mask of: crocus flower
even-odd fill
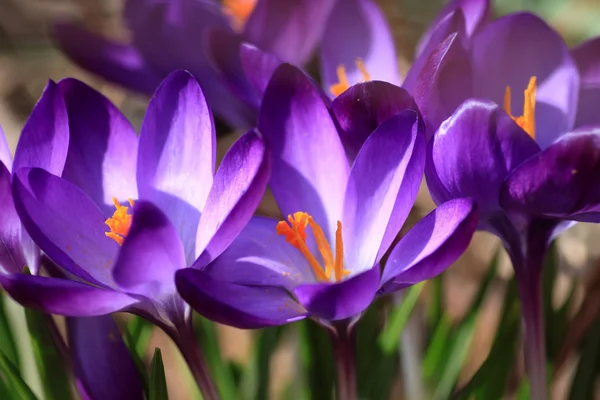
[[[424,168],[424,140],[422,127],[416,110],[405,110],[382,122],[364,142],[353,164],[349,163],[334,120],[322,97],[303,73],[289,64],[283,64],[275,72],[266,89],[259,119],[259,129],[264,135],[270,150],[272,166],[270,186],[285,220],[255,217],[223,254],[203,269],[178,270],[176,281],[181,295],[195,310],[216,321],[243,328],[255,328],[286,323],[307,317],[315,318],[326,325],[355,320],[377,296],[407,287],[439,274],[464,251],[477,224],[477,213],[470,199],[453,200],[437,208],[406,234],[396,246],[392,245],[415,200]],[[389,257],[382,270],[380,263],[383,255],[389,253]],[[345,102],[336,105],[337,98],[332,107],[344,115],[339,109]],[[361,114],[364,129],[369,116]]]
[[[453,198],[471,196],[478,202],[481,214],[480,228],[496,234],[503,242],[512,260],[519,286],[526,337],[525,353],[534,399],[546,399],[544,341],[541,302],[541,275],[544,258],[551,239],[575,221],[598,221],[595,209],[600,199],[595,196],[594,175],[600,158],[597,114],[589,113],[595,103],[585,101],[594,99],[600,61],[600,53],[589,53],[582,49],[598,46],[595,39],[571,53],[561,37],[542,20],[530,13],[511,14],[488,23],[489,1],[452,1],[426,35],[420,48],[419,63],[411,80],[416,99],[428,125],[428,135],[434,135],[429,148],[426,176],[433,199],[439,204]],[[483,100],[466,100],[475,97]]]
[[[72,317],[66,319],[69,335],[68,354],[61,354],[66,357],[70,356],[73,362],[74,372],[80,393],[86,398],[143,399],[141,382],[128,350],[124,344],[113,320],[108,316],[83,318]],[[0,251],[0,275],[21,274],[26,267],[31,273],[38,274],[40,264],[40,252],[21,224],[14,206],[11,188],[11,178],[12,158],[4,134],[0,127],[0,197],[2,205],[2,214],[0,226],[0,241],[3,245]],[[28,124],[25,128],[25,135],[31,134],[32,125]],[[60,349],[66,345],[63,343],[55,343]],[[102,360],[107,360],[109,368]],[[50,266],[46,261],[45,266]]]
[[[373,0],[224,0],[221,4],[208,0],[174,0],[170,1],[128,0],[125,5],[125,20],[133,35],[131,45],[114,42],[69,23],[56,25],[55,36],[61,48],[79,65],[107,79],[150,95],[164,76],[176,69],[188,69],[199,79],[210,104],[217,114],[233,125],[245,128],[254,126],[260,99],[244,76],[239,44],[246,42],[282,61],[303,65],[309,60],[315,48],[320,44],[321,70],[326,90],[337,84],[336,95],[352,84],[365,79],[379,79],[395,83],[399,79],[393,42],[385,17]],[[365,67],[366,75],[357,68],[355,60]]]
[[[23,132],[15,157],[13,188],[16,209],[27,231],[48,257],[61,267],[67,278],[31,276],[16,273],[1,277],[2,286],[21,304],[65,316],[97,316],[119,311],[133,312],[145,317],[164,329],[180,347],[187,346],[183,353],[199,381],[203,372],[193,366],[195,351],[189,329],[189,309],[177,293],[174,281],[175,271],[195,264],[204,265],[220,254],[249,220],[264,192],[269,172],[263,139],[253,130],[241,137],[227,153],[215,175],[215,133],[211,115],[197,81],[188,73],[179,71],[168,76],[155,94],[148,107],[139,138],[120,112],[105,98],[79,81],[68,79],[55,84],[50,82],[27,123],[29,129]],[[34,160],[28,164],[51,165],[54,174],[43,168],[16,167],[20,160]]]
[[[513,110],[523,110],[524,98],[518,94],[526,89],[532,77],[535,77],[536,97],[535,111],[536,139],[544,148],[565,132],[583,126],[600,122],[595,106],[598,96],[597,86],[600,67],[600,52],[592,50],[598,46],[598,39],[594,39],[570,51],[562,38],[540,18],[530,13],[520,13],[510,14],[489,22],[489,1],[479,0],[455,0],[448,5],[421,41],[415,64],[411,69],[404,86],[409,92],[413,93],[428,126],[428,135],[431,136],[462,102],[469,98],[488,99],[504,105],[507,89]]]

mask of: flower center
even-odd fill
[[[348,275],[350,271],[344,269],[343,260],[343,252],[342,225],[340,221],[337,222],[335,260],[331,248],[321,228],[308,213],[302,212],[297,212],[292,215],[288,215],[287,223],[285,220],[278,222],[276,229],[276,234],[286,236],[286,241],[299,250],[309,263],[318,280],[324,282],[329,282],[333,272],[335,278],[335,282],[340,282],[344,276]],[[313,232],[320,253],[323,259],[324,265],[323,268],[318,261],[308,248],[306,242],[307,236],[306,229],[309,224]]]
[[[116,198],[114,196],[112,199],[116,209],[112,217],[107,219],[104,223],[109,227],[110,231],[105,233],[106,236],[112,239],[120,245],[122,245],[124,240],[128,233],[132,222],[132,215],[128,213],[129,207],[120,205]],[[130,206],[134,207],[134,202],[132,199],[128,199]]]
[[[347,75],[345,65],[341,65],[337,67],[336,71],[338,82],[330,86],[330,91],[334,96],[338,96],[349,88],[350,86]],[[371,80],[370,76],[362,59],[358,58],[355,62],[356,66],[361,74],[363,79],[362,82],[366,82]]]
[[[242,30],[248,18],[253,11],[256,5],[256,0],[223,0],[224,11],[232,20],[232,24],[234,28],[238,31]]]
[[[524,130],[535,140],[535,113],[536,81],[536,77],[532,76],[524,93],[524,100],[523,115],[516,117],[511,114],[511,91],[509,86],[506,87],[504,99],[504,109],[509,116]]]

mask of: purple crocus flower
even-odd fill
[[[259,119],[259,129],[263,133],[271,151],[272,172],[270,186],[285,220],[255,217],[226,251],[204,269],[179,270],[176,280],[181,295],[195,310],[216,321],[243,328],[255,328],[286,323],[311,316],[326,325],[356,319],[378,295],[407,287],[439,274],[465,250],[477,223],[477,212],[469,199],[454,200],[440,206],[407,233],[397,245],[391,246],[415,200],[423,172],[425,147],[422,127],[416,110],[405,110],[382,122],[364,142],[353,164],[349,163],[336,125],[322,97],[303,73],[289,64],[283,64],[275,72],[266,90]],[[382,271],[380,265],[381,257],[389,252],[389,257]],[[361,114],[364,126],[371,115]],[[338,104],[334,100],[333,109],[338,109],[344,103]]]
[[[221,4],[211,0],[177,0],[165,1],[143,0],[128,0],[125,5],[125,20],[133,35],[132,44],[121,44],[99,36],[70,23],[56,25],[55,36],[61,48],[79,65],[110,80],[143,93],[151,94],[166,75],[176,69],[188,69],[201,81],[203,91],[217,114],[235,126],[246,128],[255,125],[260,99],[244,77],[240,49],[242,42],[250,43],[279,60],[304,66],[320,42],[321,70],[326,90],[342,79],[346,81],[344,88],[368,77],[396,83],[398,76],[394,45],[384,15],[373,0],[224,0]],[[368,73],[366,77],[356,66],[357,59]]]
[[[203,266],[221,253],[251,217],[263,194],[269,175],[268,161],[261,136],[253,131],[246,133],[229,150],[215,175],[215,133],[211,115],[197,81],[188,73],[180,71],[169,75],[158,89],[148,107],[139,138],[120,112],[105,98],[79,81],[67,79],[55,84],[50,82],[27,123],[16,152],[13,185],[15,205],[24,226],[40,249],[62,269],[67,278],[32,276],[15,273],[1,277],[2,286],[21,304],[65,316],[92,316],[127,310],[142,315],[164,329],[180,347],[186,346],[183,352],[199,382],[204,374],[194,362],[197,350],[192,346],[189,324],[190,311],[177,293],[174,281],[175,271],[193,264]],[[214,397],[211,387],[201,387],[207,396]],[[129,204],[133,204],[133,214],[129,215]],[[126,206],[121,205],[118,200],[130,203]]]
[[[599,114],[590,112],[598,95],[596,84],[600,76],[600,52],[592,53],[584,50],[598,48],[597,38],[570,52],[562,38],[541,19],[531,13],[520,13],[504,16],[492,22],[488,21],[489,1],[462,0],[450,2],[424,37],[412,76],[407,80],[428,125],[428,135],[434,135],[429,147],[426,175],[432,197],[439,204],[453,198],[471,196],[477,201],[481,214],[480,228],[496,234],[503,242],[511,258],[518,279],[526,337],[525,354],[534,399],[546,399],[545,370],[545,348],[541,304],[541,276],[544,258],[551,240],[575,221],[598,221],[600,214],[595,213],[600,200],[596,195],[594,176],[600,164]],[[524,95],[514,96],[522,90]]]
[[[469,98],[488,99],[503,105],[507,88],[512,92],[511,99],[513,110],[523,110],[523,96],[514,95],[526,89],[531,78],[535,76],[537,89],[535,111],[536,139],[544,148],[565,132],[579,127],[600,122],[594,105],[600,96],[597,87],[600,77],[600,52],[593,49],[598,49],[598,39],[593,39],[570,51],[561,36],[538,17],[530,13],[518,13],[506,15],[493,21],[489,20],[489,0],[454,0],[447,6],[423,38],[418,49],[416,61],[409,74],[404,87],[414,94],[428,127],[430,137],[462,102]]]
[[[72,358],[79,391],[87,398],[143,399],[143,395],[141,383],[129,352],[123,342],[112,318],[108,316],[82,318],[72,317],[66,319],[69,335],[69,349],[63,349],[65,345],[60,338],[56,338],[59,351],[63,350],[63,356]],[[19,274],[27,267],[31,273],[37,274],[40,266],[40,252],[21,224],[15,208],[11,190],[11,178],[12,158],[4,134],[0,127],[0,199],[2,211],[0,227],[0,241],[3,245],[0,251],[0,275]],[[103,359],[110,363],[110,368],[98,368],[99,364],[106,366]],[[31,134],[31,124],[25,127],[25,135]],[[48,262],[44,262],[45,267],[50,266]]]

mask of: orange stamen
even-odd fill
[[[111,231],[104,234],[122,246],[124,239],[127,235],[131,226],[132,216],[128,213],[129,207],[120,205],[116,198],[113,197],[112,200],[116,209],[112,217],[107,219],[105,223]],[[130,206],[133,207],[134,203],[133,199],[128,199]]]
[[[350,86],[347,75],[345,65],[339,65],[336,70],[338,82],[330,86],[330,90],[333,95],[337,97],[338,96],[349,88]],[[371,80],[370,75],[367,70],[363,60],[359,58],[355,60],[355,64],[362,76],[362,82],[366,82]]]
[[[253,11],[256,5],[256,0],[223,0],[224,13],[231,17],[233,26],[237,31],[241,31],[250,15]]]
[[[297,212],[292,215],[289,215],[287,221],[280,221],[276,227],[276,233],[286,237],[286,241],[298,249],[308,261],[318,281],[328,282],[334,273],[336,282],[341,281],[344,276],[348,275],[350,271],[344,270],[343,263],[343,254],[342,227],[341,222],[338,221],[336,236],[336,248],[335,259],[331,248],[322,229],[313,219],[309,214],[302,212]],[[315,257],[310,251],[306,243],[307,235],[305,228],[310,225],[324,263],[323,268]]]
[[[504,98],[504,109],[507,114],[524,130],[535,140],[535,109],[536,87],[536,77],[532,76],[524,93],[524,101],[523,114],[517,117],[513,116],[511,110],[511,91],[509,86],[506,87]]]

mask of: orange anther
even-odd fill
[[[336,74],[339,82],[330,86],[330,90],[333,95],[337,97],[338,96],[349,88],[350,84],[347,75],[346,69],[344,65],[339,65],[336,70]],[[362,76],[362,82],[366,82],[371,80],[370,75],[367,70],[363,60],[359,58],[355,60],[355,64]]]
[[[223,5],[225,14],[229,15],[232,19],[232,24],[234,28],[238,31],[242,30],[248,18],[253,11],[256,5],[256,0],[223,0]]]
[[[511,110],[511,90],[509,86],[506,87],[504,98],[504,109],[507,114],[524,130],[535,140],[535,116],[536,82],[536,77],[532,76],[524,93],[524,101],[523,114],[517,117],[513,116]]]
[[[120,245],[122,245],[124,240],[128,233],[132,222],[132,215],[128,214],[129,207],[125,206],[121,206],[114,196],[112,199],[116,209],[112,217],[107,219],[104,223],[109,227],[110,231],[105,233],[106,236],[114,240]],[[130,206],[133,207],[134,203],[133,199],[128,199]]]

